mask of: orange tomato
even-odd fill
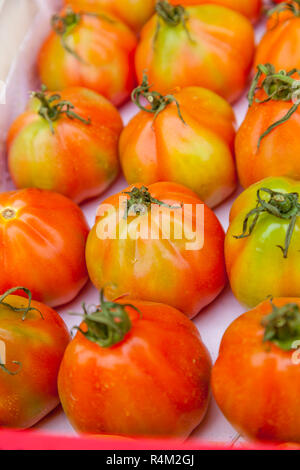
[[[156,90],[163,94],[174,91],[175,87],[201,86],[212,90],[231,102],[236,101],[244,90],[252,63],[254,51],[254,34],[252,26],[249,20],[235,11],[216,5],[207,5],[193,6],[185,8],[172,6],[166,1],[159,1],[156,8],[158,13],[144,26],[141,35],[141,40],[137,48],[135,59],[136,68],[139,84],[143,79],[143,71],[148,70],[149,82],[154,85]]]
[[[122,300],[117,303],[105,303],[102,299],[101,308],[94,309],[94,313],[85,316],[77,334],[66,350],[59,373],[58,385],[60,398],[65,412],[74,428],[80,432],[94,434],[107,434],[128,436],[177,437],[186,438],[202,420],[206,412],[209,396],[211,360],[196,328],[190,320],[177,310],[169,306],[156,303],[131,300]]]
[[[90,88],[98,92],[117,105],[122,104],[129,96],[135,82],[133,59],[137,41],[133,32],[124,24],[108,13],[96,15],[91,13],[74,13],[71,9],[66,9],[58,16],[53,17],[52,22],[53,29],[41,48],[38,59],[38,68],[41,81],[51,91],[63,89],[67,87],[78,86]]]
[[[156,0],[65,0],[65,4],[84,11],[99,13],[103,13],[103,10],[108,11],[119,18],[134,30],[138,32],[154,12],[154,9]]]
[[[53,94],[41,92],[35,93],[28,105],[26,112],[19,116],[13,124],[9,132],[7,142],[10,174],[17,188],[33,187],[55,191],[69,197],[78,203],[88,198],[96,196],[104,192],[117,176],[119,171],[118,152],[118,141],[120,133],[123,127],[121,117],[113,105],[104,98],[91,90],[76,87],[63,90],[60,94]],[[69,110],[65,104],[61,111],[61,105],[66,102],[70,103],[75,107]],[[57,97],[53,102],[52,96]]]
[[[191,189],[207,204],[211,207],[216,206],[232,193],[236,187],[236,174],[233,150],[235,116],[231,107],[226,101],[211,91],[197,87],[189,87],[177,91],[170,97],[157,96],[155,92],[142,92],[136,89],[135,98],[139,99],[141,95],[153,100],[154,106],[145,108],[133,118],[123,131],[120,141],[120,155],[121,163],[126,179],[129,184],[141,181],[146,184],[150,184],[160,181],[171,181],[182,184]],[[162,111],[155,117],[157,106],[162,106]]]
[[[0,258],[1,262],[0,279],[0,293],[16,286],[25,286],[31,291],[34,299],[55,306],[69,302],[75,297],[87,281],[87,274],[84,256],[85,245],[88,232],[88,225],[80,208],[70,200],[56,193],[32,188],[23,190],[0,193]]]
[[[70,339],[68,331],[63,321],[55,311],[43,304],[15,295],[8,295],[9,292],[1,296],[0,307],[0,426],[21,429],[31,427],[53,410],[59,403],[57,387],[57,376],[64,352]],[[29,273],[32,264],[27,266]],[[31,294],[26,291],[24,295]]]
[[[299,405],[300,383],[299,351],[296,350],[300,343],[300,298],[275,298],[272,306],[270,301],[265,301],[254,309],[242,315],[229,326],[223,337],[218,358],[212,372],[212,386],[214,397],[225,416],[240,433],[252,439],[258,439],[266,441],[295,442],[300,442],[300,409]]]
[[[86,249],[86,259],[90,278],[98,290],[104,289],[107,298],[114,299],[123,295],[128,295],[133,298],[164,303],[172,306],[180,310],[190,317],[194,316],[203,308],[215,299],[225,286],[226,280],[224,261],[224,232],[214,213],[190,190],[178,184],[160,182],[146,188],[139,184],[129,187],[126,191],[110,197],[103,202],[98,209],[96,222],[88,238]]]
[[[259,18],[262,11],[262,0],[169,0],[174,5],[178,5],[187,6],[205,4],[209,4],[211,3],[227,7],[236,11],[242,14],[247,17],[252,21],[256,21]]]

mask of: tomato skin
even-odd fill
[[[248,110],[246,117],[236,135],[235,148],[235,152],[239,178],[242,185],[245,188],[267,177],[274,176],[284,176],[299,180],[300,178],[300,164],[297,158],[295,158],[299,144],[298,136],[300,131],[300,110],[298,110],[283,124],[272,130],[272,132],[262,139],[259,149],[258,146],[259,138],[269,127],[280,119],[289,111],[293,104],[291,101],[274,101],[272,100],[264,103],[258,103],[254,101],[252,105]],[[255,95],[257,99],[262,100],[266,98],[265,92],[260,92]]]
[[[102,13],[103,10],[108,11],[119,18],[132,29],[137,32],[138,32],[154,12],[154,9],[156,0],[65,0],[65,4],[70,6],[74,9],[80,9],[81,11],[85,11],[98,13]]]
[[[99,239],[98,234],[110,219],[109,213],[105,213],[106,203],[119,210],[119,196],[125,197],[123,192],[107,199],[99,207],[95,225],[89,235],[86,248],[86,260],[90,278],[98,290],[104,289],[105,295],[110,300],[117,298],[125,294],[133,298],[163,303],[170,305],[180,310],[190,317],[194,316],[203,308],[215,299],[223,289],[226,283],[223,246],[224,242],[224,233],[216,215],[204,204],[204,248],[187,249],[185,235],[180,239],[174,239],[174,229],[175,209],[170,216],[170,239],[152,239],[150,231],[147,239],[138,238],[138,225],[147,219],[149,230],[152,226],[151,219],[151,209],[146,216],[129,217],[128,228],[129,236],[124,240],[119,238],[120,222],[113,223],[112,229],[117,228],[115,240],[110,236],[105,239]],[[187,225],[196,229],[196,204],[203,205],[202,201],[191,191],[180,185],[173,183],[156,183],[147,187],[152,197],[178,208],[181,203],[190,204],[193,212],[189,223],[187,215]],[[126,191],[134,189],[132,184]],[[179,225],[182,229],[182,218]],[[183,218],[185,213],[183,206]],[[122,262],[122,270],[119,269]]]
[[[101,94],[116,105],[122,104],[129,96],[135,84],[135,77],[133,60],[137,41],[133,32],[123,23],[105,13],[107,19],[83,14],[80,22],[68,35],[69,44],[76,44],[75,49],[82,60],[79,60],[63,48],[60,37],[52,31],[41,48],[38,59],[38,68],[41,81],[51,91],[61,90],[68,87],[80,86],[92,89]]]
[[[175,5],[179,4],[183,6],[188,6],[206,4],[215,4],[223,6],[234,10],[242,14],[248,18],[252,21],[258,20],[261,14],[262,10],[262,0],[168,0],[171,4]]]
[[[0,341],[5,343],[6,349],[6,365],[9,370],[18,371],[18,366],[14,365],[11,361],[19,361],[21,365],[17,375],[10,375],[0,368],[0,426],[20,429],[24,429],[34,425],[56,407],[59,403],[57,387],[57,378],[60,364],[65,350],[69,342],[69,333],[63,321],[55,311],[45,305],[33,300],[31,306],[38,309],[41,313],[34,311],[28,313],[22,322],[22,315],[0,304]],[[10,295],[4,301],[11,305],[19,308],[28,306],[28,300],[16,295]]]
[[[242,234],[244,219],[249,212],[257,206],[257,189],[266,188],[285,193],[295,192],[300,193],[300,183],[289,178],[273,178],[269,177],[249,187],[237,198],[232,207],[230,215],[230,225],[225,240],[225,256],[228,275],[233,293],[242,304],[250,307],[254,307],[269,296],[278,297],[300,297],[300,276],[298,267],[300,239],[300,221],[297,219],[287,258],[283,258],[283,252],[277,247],[284,244],[289,221],[267,214],[262,215],[252,233],[248,238],[240,239],[233,238]]]
[[[141,316],[131,308],[126,308],[132,322],[132,328],[121,343],[106,349],[88,340],[79,332],[67,348],[59,373],[58,385],[60,398],[65,412],[71,423],[77,431],[85,433],[133,436],[160,436],[187,437],[203,419],[208,405],[211,362],[210,357],[195,326],[182,313],[167,305],[126,299],[118,303],[130,303],[140,310]]]
[[[199,86],[210,89],[233,103],[237,100],[245,87],[249,71],[251,67],[254,51],[254,34],[252,26],[248,19],[234,11],[217,5],[202,5],[195,7],[186,7],[189,17],[187,25],[190,34],[190,38],[181,24],[175,27],[167,25],[164,21],[160,20],[161,28],[155,40],[158,19],[156,14],[144,27],[141,34],[141,40],[137,48],[135,59],[136,69],[139,82],[142,83],[143,73],[147,69],[149,81],[154,86],[155,90],[163,94],[174,91],[175,87]],[[153,41],[157,42],[153,48]]]
[[[211,91],[196,87],[188,87],[175,92],[173,95],[179,104],[185,124],[180,118],[175,102],[167,106],[154,120],[154,115],[143,111],[137,114],[125,128],[122,133],[119,146],[121,163],[126,179],[129,184],[142,181],[146,184],[150,184],[160,181],[172,181],[182,184],[196,192],[201,199],[211,207],[216,206],[233,192],[236,187],[236,174],[233,153],[233,144],[235,133],[235,117],[232,109],[227,102]]]
[[[34,299],[46,303],[51,306],[62,305],[72,300],[86,283],[88,278],[84,256],[85,245],[89,229],[84,216],[79,207],[70,200],[56,193],[32,188],[23,190],[0,193],[0,260],[1,264],[0,277],[0,292],[2,293],[16,286],[24,286],[31,290]],[[4,218],[5,210],[12,210],[16,213],[12,218]]]
[[[221,344],[218,358],[212,372],[212,388],[215,399],[225,416],[240,433],[252,439],[258,439],[268,441],[291,441],[300,442],[300,409],[299,405],[300,383],[300,371],[299,364],[293,363],[292,356],[295,351],[284,351],[272,342],[263,343],[264,327],[261,326],[261,319],[272,312],[270,301],[265,301],[252,310],[242,315],[231,324],[224,335]],[[300,298],[277,298],[272,301],[277,307],[292,302],[300,305]]]
[[[10,174],[17,188],[34,187],[58,192],[79,203],[86,199],[100,195],[107,189],[117,176],[119,172],[118,151],[118,138],[123,127],[121,117],[113,105],[101,96],[90,90],[76,87],[64,90],[61,94],[62,99],[72,102],[76,106],[74,111],[82,117],[91,119],[91,124],[87,125],[77,120],[71,120],[63,116],[53,123],[54,129],[54,135],[47,121],[38,115],[39,105],[36,99],[31,100],[28,106],[28,110],[17,118],[13,124],[8,135],[8,154]]]

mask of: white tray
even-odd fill
[[[0,80],[6,78],[7,86],[7,105],[0,105],[0,143],[0,154],[1,152],[1,136],[3,152],[3,137],[13,119],[24,109],[28,96],[28,92],[36,86],[37,80],[34,70],[35,59],[38,49],[49,29],[49,18],[55,7],[60,4],[60,0],[4,0],[11,3],[15,2],[14,12],[16,14],[19,2],[28,2],[35,12],[15,55],[11,59],[11,64],[8,76],[2,78],[0,73]],[[225,330],[233,320],[245,311],[235,299],[228,286],[217,300],[199,314],[194,321],[199,329],[203,340],[211,354],[213,361],[217,358],[220,341]],[[219,410],[213,398],[204,422],[194,431],[192,437],[206,441],[223,442],[230,442],[241,439]],[[75,434],[61,408],[59,407],[37,425],[35,429],[57,434]],[[83,301],[94,304],[98,301],[99,295],[96,289],[89,283],[72,303],[58,310],[67,324],[71,328],[75,323],[74,316],[67,315],[69,311],[76,311],[81,312],[81,305]],[[97,208],[100,202],[110,195],[120,191],[128,186],[124,178],[120,177],[118,181],[102,197],[87,203],[81,206],[91,227],[93,225]],[[229,210],[240,189],[239,189],[234,196],[219,207],[214,211],[227,231]],[[238,126],[244,118],[247,108],[247,101],[245,95],[234,107]],[[121,112],[125,125],[137,111],[137,107],[129,103],[121,108]],[[265,30],[262,22],[256,29],[257,41]],[[8,178],[4,184],[5,190],[13,187]],[[1,25],[1,0],[0,1],[0,30],[3,35],[3,25]],[[12,27],[7,23],[6,28]]]

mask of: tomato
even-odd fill
[[[298,33],[300,25],[300,4],[296,2],[292,2],[290,6],[287,1],[283,5],[278,5],[277,10],[271,15],[267,24],[267,31],[263,37],[257,48],[255,61],[255,65],[269,63],[274,65],[277,70],[283,69],[288,70],[295,68],[300,68],[300,39]]]
[[[236,12],[217,5],[203,5],[184,8],[179,6],[172,6],[166,1],[159,1],[156,7],[157,13],[143,28],[140,42],[137,48],[135,59],[136,67],[139,83],[143,81],[143,72],[147,70],[150,83],[154,85],[156,90],[163,94],[174,91],[175,87],[199,86],[207,88],[219,94],[231,102],[237,100],[243,91],[246,84],[254,53],[254,34],[252,26],[248,19]]]
[[[212,372],[212,385],[214,397],[225,416],[240,433],[254,439],[258,439],[266,441],[300,442],[300,409],[299,405],[300,383],[299,351],[296,350],[300,343],[300,298],[275,298],[272,304],[268,301],[263,302],[254,309],[237,318],[229,327],[223,337],[221,344],[218,358]]]
[[[58,94],[53,94],[42,92],[34,93],[34,97],[30,101],[26,112],[19,116],[13,124],[8,135],[8,150],[10,174],[17,188],[35,187],[59,192],[79,203],[88,198],[96,196],[104,192],[115,179],[119,172],[118,153],[118,140],[123,126],[120,115],[113,105],[100,95],[88,89],[75,87],[67,89]],[[67,103],[71,103],[74,108],[68,108]]]
[[[156,0],[65,0],[65,4],[84,11],[102,13],[103,10],[108,11],[118,17],[135,31],[139,31],[141,28],[151,16],[153,14]]]
[[[300,242],[300,203],[299,199],[300,183],[291,179],[278,177],[265,179],[251,186],[242,193],[233,204],[230,215],[230,226],[226,235],[225,254],[228,274],[232,289],[234,294],[240,302],[250,307],[255,306],[269,296],[280,297],[300,296],[300,276],[298,267]]]
[[[78,86],[86,87],[98,92],[117,105],[121,104],[128,98],[135,83],[135,79],[133,59],[137,41],[133,32],[124,24],[107,13],[98,15],[87,13],[74,13],[71,9],[66,9],[60,15],[55,15],[52,19],[52,31],[44,43],[40,51],[38,61],[38,68],[41,81],[52,91],[61,90],[67,87]]]
[[[55,306],[69,302],[75,297],[87,281],[87,274],[84,255],[85,245],[89,228],[81,210],[70,200],[56,193],[33,188],[0,193],[0,258],[1,262],[0,279],[0,293],[19,285],[27,287],[32,293],[34,299]]]
[[[194,316],[203,308],[215,299],[225,286],[226,280],[223,249],[224,232],[214,213],[189,189],[174,183],[156,183],[146,188],[139,184],[130,186],[125,192],[109,197],[99,207],[95,224],[88,238],[86,250],[87,267],[92,281],[98,290],[104,289],[107,298],[114,299],[125,294],[135,298],[168,304],[182,311],[190,317]]]
[[[272,65],[267,64],[258,66],[258,73],[254,81],[250,98],[250,106],[244,121],[237,133],[235,148],[237,167],[241,184],[246,187],[268,176],[285,176],[300,180],[300,161],[295,157],[299,144],[298,135],[300,131],[300,110],[293,98],[298,98],[299,94],[299,77],[292,78],[286,71],[277,72]],[[255,86],[262,80],[258,91]]]
[[[8,295],[16,289],[12,289],[0,297],[0,427],[27,428],[34,425],[56,407],[59,403],[57,387],[57,378],[60,364],[66,347],[69,341],[68,331],[63,321],[55,311],[43,304],[31,300],[31,293],[24,288],[24,295],[29,295],[29,300],[17,295]]]
[[[262,10],[262,0],[170,0],[170,4],[176,5],[189,6],[194,5],[209,4],[211,3],[227,7],[236,11],[244,15],[250,19],[250,20],[255,21],[259,18]]]
[[[121,300],[117,302],[105,302],[101,299],[101,305],[88,314],[85,306],[85,314],[79,330],[67,349],[60,368],[58,382],[59,394],[65,413],[76,430],[83,433],[140,436],[187,437],[202,420],[208,406],[211,363],[210,357],[201,339],[197,329],[181,312],[169,306],[157,303],[131,300]]]
[[[142,181],[146,184],[151,184],[158,181],[172,181],[182,184],[196,192],[202,200],[211,207],[216,206],[232,193],[236,187],[236,175],[233,150],[235,116],[229,104],[219,96],[209,90],[196,87],[189,87],[177,91],[171,96],[163,97],[154,91],[150,92],[149,85],[145,76],[142,86],[136,89],[133,95],[136,103],[141,107],[139,101],[142,96],[151,101],[152,105],[146,108],[142,106],[141,112],[137,114],[123,131],[120,141],[120,155],[123,171],[129,184]]]

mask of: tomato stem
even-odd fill
[[[22,320],[23,321],[25,320],[28,313],[32,311],[36,311],[36,312],[40,313],[42,319],[43,319],[43,315],[42,314],[37,308],[31,307],[32,297],[31,291],[28,289],[24,287],[16,287],[8,290],[2,295],[0,297],[0,304],[18,313],[23,313]],[[20,307],[20,308],[12,306],[12,305],[3,301],[5,300],[7,296],[14,294],[17,290],[21,290],[25,292],[28,297],[28,303],[27,307]]]
[[[41,105],[39,109],[38,114],[48,122],[52,133],[55,133],[54,129],[53,122],[59,119],[63,115],[67,116],[71,120],[75,119],[87,125],[91,125],[91,118],[85,119],[73,111],[75,107],[70,101],[62,100],[60,94],[53,94],[49,97],[46,93],[47,89],[43,84],[41,91],[32,93],[31,96],[38,99],[40,101]]]
[[[266,131],[259,138],[257,146],[257,150],[259,150],[262,140],[277,127],[288,121],[293,114],[297,111],[300,103],[299,99],[300,95],[300,81],[292,77],[296,72],[300,76],[300,70],[295,68],[287,72],[283,70],[276,72],[275,67],[271,64],[261,64],[257,66],[257,72],[254,78],[248,95],[249,105],[251,107],[254,101],[260,104],[272,101],[291,101],[293,104],[285,116],[268,127]],[[255,99],[256,91],[263,89],[267,96],[264,100]]]
[[[289,2],[283,2],[276,6],[270,9],[266,15],[271,16],[275,14],[279,15],[280,13],[285,11],[289,11],[298,18],[300,15],[300,0],[293,0],[293,3]]]
[[[179,209],[183,206],[172,206],[165,203],[157,199],[152,197],[147,187],[143,186],[141,188],[135,187],[129,192],[125,192],[123,193],[129,196],[127,201],[125,215],[125,219],[130,215],[143,215],[150,209],[152,204],[156,204],[170,209]]]
[[[155,48],[156,42],[158,38],[161,26],[161,20],[166,24],[171,27],[176,27],[182,25],[185,31],[190,42],[194,43],[187,26],[187,22],[189,19],[189,14],[184,7],[180,5],[174,6],[170,4],[167,0],[161,0],[156,3],[155,9],[158,17],[156,30],[153,43]]]
[[[148,77],[144,70],[142,84],[133,90],[131,97],[132,101],[142,110],[146,112],[154,114],[154,122],[157,117],[166,107],[172,103],[176,104],[179,117],[186,126],[186,124],[181,113],[180,105],[174,96],[170,94],[165,96],[155,91],[150,91],[152,85],[149,85]],[[143,105],[140,103],[141,98],[145,98],[150,105],[150,108]]]
[[[258,223],[260,217],[263,213],[267,213],[278,218],[290,221],[287,231],[284,247],[278,245],[276,246],[282,250],[284,258],[288,258],[288,252],[290,245],[297,220],[300,214],[299,193],[282,193],[273,191],[267,188],[260,188],[257,192],[257,206],[246,215],[243,225],[243,234],[233,237],[237,239],[242,239],[250,236]]]
[[[289,303],[281,307],[275,306],[271,299],[272,310],[271,314],[263,318],[261,324],[265,328],[264,339],[264,343],[269,341],[273,342],[282,349],[286,350],[290,350],[294,349],[293,344],[296,340],[300,340],[300,310],[298,305],[294,303]]]
[[[17,365],[20,367],[15,371],[14,372],[8,369],[5,364],[0,363],[0,369],[1,369],[6,373],[12,376],[17,375],[20,371],[22,367],[22,364],[18,361],[12,361],[12,363]]]
[[[134,306],[130,304],[120,304],[116,302],[112,302],[104,301],[104,294],[101,290],[100,297],[100,306],[92,306],[88,309],[85,303],[82,305],[84,313],[80,315],[87,327],[87,331],[83,331],[80,327],[73,327],[77,330],[89,340],[104,348],[109,348],[121,342],[132,327],[132,324],[126,309],[128,307],[132,308],[141,315],[141,312]],[[91,313],[87,310],[92,310]],[[76,313],[72,315],[78,315]]]

